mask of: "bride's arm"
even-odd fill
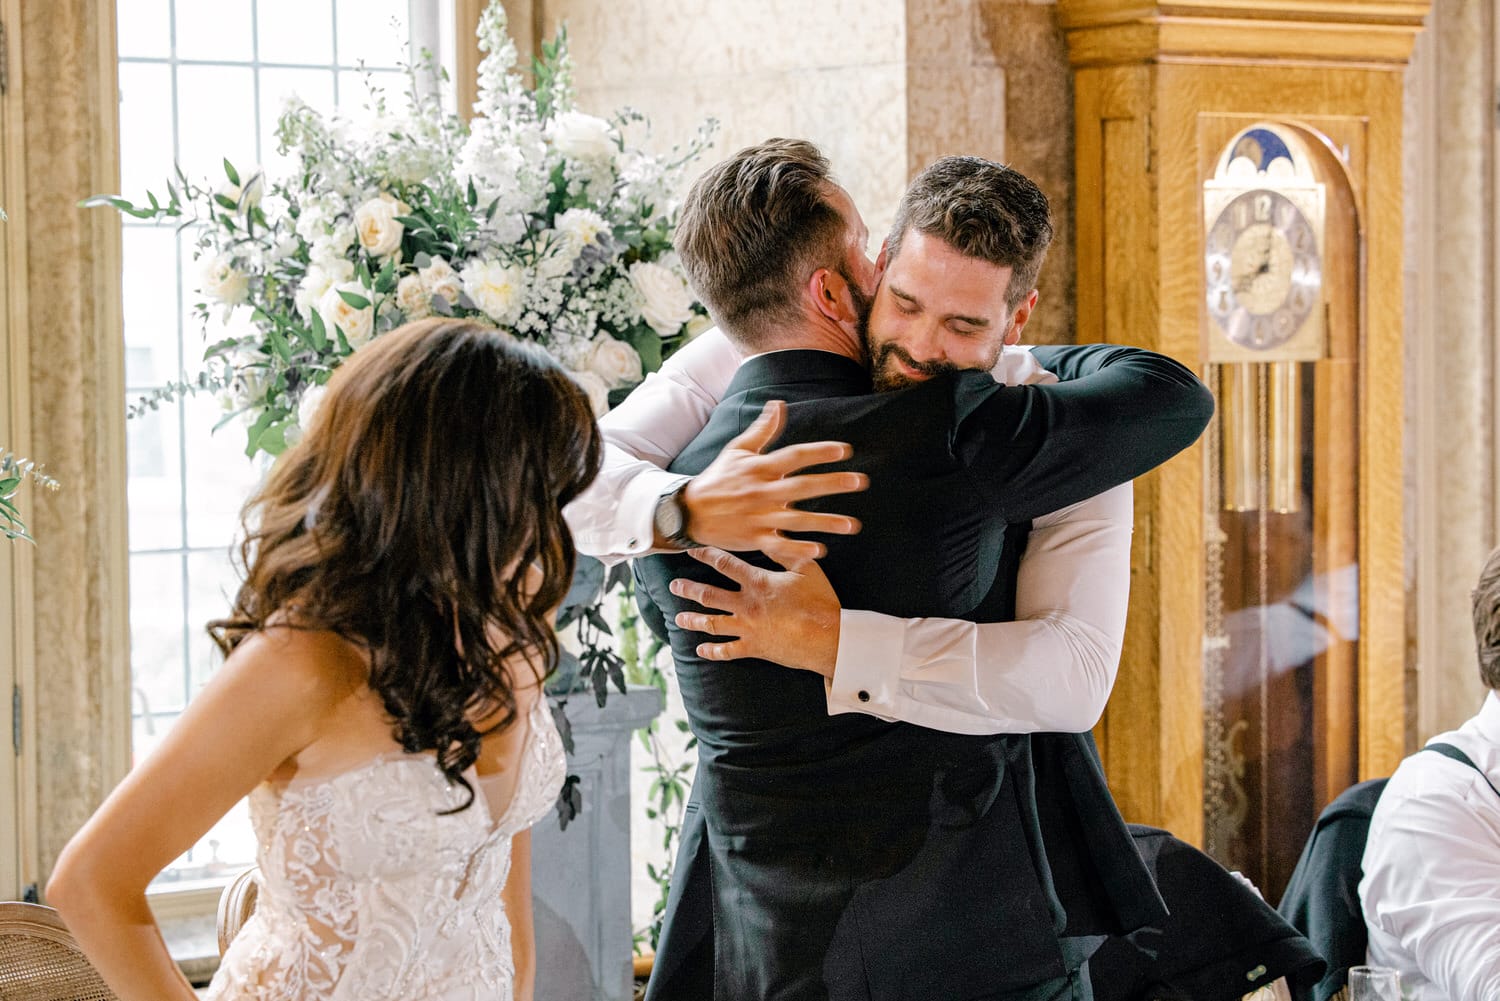
[[[530,830],[526,829],[513,836],[511,869],[502,893],[504,908],[511,927],[512,946],[515,968],[515,1001],[533,1001],[536,962],[532,896]]]
[[[281,631],[249,637],[227,660],[151,754],[134,768],[62,851],[47,885],[46,901],[56,907],[92,963],[121,1001],[194,1001],[196,995],[171,958],[146,901],[146,886],[161,870],[200,839],[235,804],[268,775],[316,738],[329,709],[345,691],[330,671],[318,636]]]

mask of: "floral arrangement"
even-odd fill
[[[0,535],[9,540],[22,539],[29,542],[34,541],[30,535],[17,507],[16,498],[24,481],[29,478],[40,488],[54,491],[60,488],[57,481],[41,472],[35,462],[15,456],[9,449],[0,448]]]
[[[240,419],[247,429],[246,455],[275,456],[297,440],[330,375],[355,349],[403,323],[436,314],[475,318],[544,345],[588,392],[597,414],[609,407],[683,342],[711,324],[686,282],[671,244],[682,171],[709,146],[717,123],[707,121],[691,141],[660,157],[633,145],[627,134],[644,127],[643,116],[625,109],[606,121],[577,110],[565,32],[542,46],[531,89],[521,80],[502,5],[493,1],[479,19],[478,95],[471,123],[442,109],[431,64],[411,69],[407,108],[395,109],[372,87],[367,121],[327,118],[301,101],[290,102],[279,118],[276,138],[295,168],[278,178],[224,161],[222,181],[190,179],[179,167],[162,197],[149,191],[143,204],[115,195],[98,195],[82,203],[194,229],[202,268],[196,312],[207,330],[216,314],[232,332],[206,345],[204,369],[192,381],[170,383],[133,404],[132,417],[189,392],[218,393],[227,412],[219,427]],[[621,656],[602,611],[604,595],[627,578],[584,557],[557,624],[577,631],[580,653],[566,652],[555,685],[554,715],[571,754],[565,693],[588,692],[603,706],[610,683],[623,692],[631,658]],[[563,827],[581,807],[577,776],[570,775],[557,800]],[[636,642],[628,622],[617,644],[628,654]]]
[[[277,139],[297,168],[284,178],[240,170],[225,159],[223,183],[197,182],[178,170],[163,199],[148,191],[146,205],[115,196],[92,197],[85,205],[110,205],[132,216],[198,226],[197,258],[203,263],[199,317],[248,311],[248,331],[207,345],[204,370],[194,382],[169,385],[131,407],[134,414],[189,391],[212,390],[248,429],[247,454],[277,454],[294,441],[332,371],[359,346],[406,321],[437,314],[472,317],[544,344],[577,379],[601,413],[683,340],[709,324],[695,301],[670,245],[681,169],[708,146],[715,123],[707,122],[692,142],[661,158],[626,142],[626,129],[642,119],[628,110],[607,121],[576,110],[565,33],[543,47],[530,90],[519,76],[502,6],[493,2],[480,18],[478,95],[472,124],[446,111],[412,70],[409,110],[393,111],[380,91],[371,89],[371,120],[363,125],[324,116],[301,102],[290,102],[278,121]]]

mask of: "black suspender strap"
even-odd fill
[[[1440,742],[1426,745],[1423,749],[1435,752],[1463,764],[1476,771],[1491,789],[1500,797],[1500,791],[1484,772],[1460,749],[1450,744]]]

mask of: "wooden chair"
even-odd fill
[[[222,957],[235,936],[254,911],[258,898],[258,867],[250,866],[225,887],[219,902],[217,918],[217,935],[219,952]]]
[[[0,997],[10,1001],[116,1001],[116,997],[91,965],[54,909],[43,905],[4,901],[0,906]]]

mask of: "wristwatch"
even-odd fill
[[[688,512],[683,501],[683,493],[688,481],[683,482],[657,499],[653,515],[653,527],[657,535],[675,548],[684,550],[698,545],[688,533]]]

